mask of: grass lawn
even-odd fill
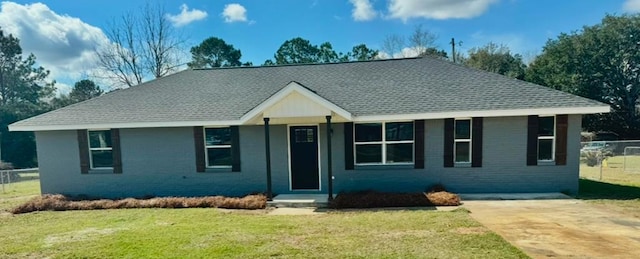
[[[23,258],[65,258],[69,257],[96,258],[203,258],[220,257],[243,258],[285,257],[320,258],[341,258],[345,257],[368,258],[424,257],[441,258],[526,258],[526,255],[472,219],[466,211],[441,212],[425,210],[332,212],[318,215],[284,216],[267,215],[265,210],[251,211],[233,211],[214,209],[141,209],[52,212],[42,212],[14,215],[2,211],[39,192],[37,181],[26,181],[9,193],[0,194],[0,257]]]
[[[35,196],[40,194],[40,185],[39,180],[30,180],[26,181],[22,181],[9,184],[5,184],[5,192],[3,192],[0,186],[0,213],[1,213],[22,203],[30,199]]]
[[[636,217],[640,218],[640,173],[637,171],[629,171],[630,168],[640,169],[640,159],[637,164],[633,158],[626,161],[628,169],[625,173],[624,166],[625,161],[623,156],[615,156],[607,159],[607,165],[602,167],[602,178],[600,181],[600,166],[588,167],[582,163],[580,167],[580,189],[579,193],[576,197],[582,199],[587,200],[595,205],[627,214]]]

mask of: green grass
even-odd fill
[[[40,193],[38,180],[16,183],[6,194],[0,194],[0,258],[69,258],[246,258],[290,257],[301,258],[395,258],[399,257],[466,258],[527,258],[525,254],[472,219],[464,209],[450,212],[440,212],[425,210],[332,212],[318,215],[284,216],[267,215],[265,210],[251,211],[232,211],[213,209],[144,209],[44,212],[13,215],[2,211]]]
[[[186,258],[222,257],[241,258],[288,257],[305,258],[335,258],[352,257],[369,258],[424,257],[447,258],[526,258],[524,254],[473,220],[463,211],[450,212],[412,211],[345,212],[308,216],[276,216],[241,213],[227,213],[214,209],[134,209],[122,210],[45,212],[0,218],[0,256],[23,257],[78,257],[101,258],[175,257]]]
[[[0,186],[0,213],[16,206],[21,203],[25,202],[36,195],[40,195],[40,185],[39,180],[30,180],[26,181],[22,181],[9,184],[5,184],[5,190],[3,193]]]
[[[624,156],[607,157],[607,162],[602,168],[602,174],[600,174],[601,166],[591,167],[581,164],[580,169],[580,188],[579,193],[576,198],[587,200],[592,204],[629,215],[640,218],[640,173],[631,169],[640,170],[640,160],[635,157],[627,158],[626,164],[627,171],[624,170],[625,164]]]

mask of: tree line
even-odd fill
[[[520,54],[512,53],[508,47],[497,43],[491,43],[471,49],[466,53],[454,53],[450,55],[435,44],[437,36],[419,26],[409,35],[389,35],[383,41],[379,50],[360,43],[347,52],[335,51],[330,41],[315,45],[300,36],[285,41],[275,52],[272,59],[264,60],[262,66],[309,63],[326,63],[369,60],[413,56],[428,56],[448,60],[454,60],[462,65],[501,74],[512,78],[531,82],[609,104],[613,108],[610,114],[586,115],[583,120],[583,129],[591,131],[611,131],[626,139],[640,139],[640,123],[638,104],[640,96],[640,15],[607,15],[599,24],[584,27],[578,31],[560,34],[557,38],[547,40],[541,53],[527,65]],[[111,80],[130,87],[137,85],[150,78],[159,78],[171,73],[183,65],[193,69],[247,66],[253,66],[252,62],[243,62],[241,50],[217,37],[211,37],[190,48],[191,58],[190,62],[181,62],[177,57],[183,43],[169,24],[161,8],[147,6],[140,15],[128,14],[122,17],[105,33],[114,44],[97,50],[98,66],[106,72],[95,78]],[[12,162],[16,167],[36,166],[34,134],[27,132],[8,132],[7,125],[26,118],[102,95],[105,91],[92,80],[84,79],[76,82],[68,94],[55,94],[55,80],[48,79],[49,71],[37,64],[34,54],[23,55],[19,39],[12,35],[6,35],[0,27],[0,122],[1,160]]]

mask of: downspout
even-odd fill
[[[270,144],[269,123],[269,118],[263,118],[264,122],[265,138],[265,145],[266,163],[267,185],[267,198],[270,202],[272,199],[272,184],[271,169],[270,148]]]

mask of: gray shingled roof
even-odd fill
[[[355,116],[430,113],[461,111],[577,107],[602,107],[604,104],[541,86],[470,68],[442,60],[431,58],[403,59],[345,63],[193,70],[187,70],[133,87],[113,92],[100,97],[15,123],[15,126],[69,125],[140,122],[203,121],[239,120],[242,116],[291,82],[296,81]]]

